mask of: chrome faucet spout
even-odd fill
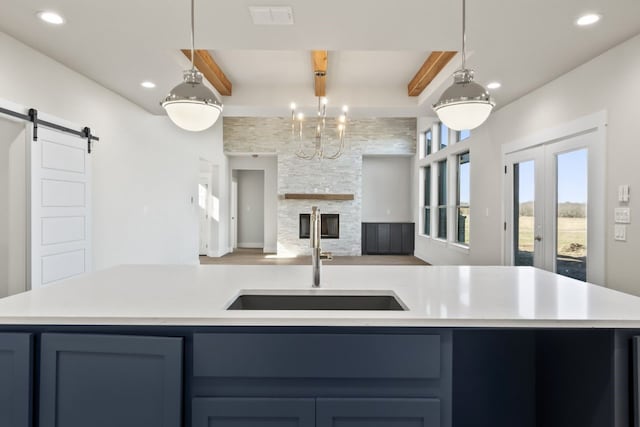
[[[310,216],[310,241],[312,264],[312,278],[313,280],[312,285],[315,289],[320,287],[320,278],[322,259],[332,260],[333,258],[331,252],[322,252],[321,247],[321,215],[318,207],[312,207],[312,212]]]

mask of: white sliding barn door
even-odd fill
[[[28,268],[30,288],[33,289],[91,271],[91,179],[91,171],[86,139],[39,126],[37,141],[33,141],[33,129],[28,142],[29,187],[30,191],[29,204],[30,216],[29,235]]]

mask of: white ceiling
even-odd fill
[[[406,85],[431,50],[459,50],[461,3],[453,0],[292,0],[275,2],[264,0],[196,0],[196,48],[209,49],[235,86],[233,96],[224,98],[225,114],[285,114],[290,101],[313,104],[312,78],[309,51],[313,49],[329,49],[328,95],[334,104],[348,103],[362,115],[412,115],[425,111],[450,81],[443,78],[420,99],[406,97]],[[189,46],[189,0],[2,0],[0,30],[37,49],[154,113],[163,113],[157,102],[181,79],[181,72],[187,61],[177,50]],[[476,79],[483,84],[495,79],[504,86],[494,93],[499,106],[510,102],[640,32],[640,0],[467,0],[469,65],[476,69]],[[251,5],[289,5],[293,8],[294,26],[254,26],[247,7]],[[68,20],[64,26],[55,27],[39,22],[34,13],[44,9],[57,10]],[[603,14],[603,21],[590,28],[578,28],[573,23],[580,14],[593,11]],[[138,83],[152,79],[158,86],[153,90],[144,90]]]

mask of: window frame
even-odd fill
[[[441,122],[435,121],[426,128],[420,129],[418,135],[421,142],[420,155],[417,160],[416,166],[420,172],[416,176],[419,180],[418,188],[420,192],[417,196],[419,201],[418,206],[418,228],[417,236],[421,237],[459,252],[469,254],[471,242],[469,237],[469,244],[460,243],[457,238],[458,186],[458,155],[469,153],[469,162],[471,155],[471,131],[469,136],[458,142],[455,141],[457,131],[448,129],[448,145],[440,149]],[[438,178],[438,168],[440,164],[446,164],[444,195],[447,202],[440,206]],[[425,190],[424,186],[430,184],[429,225],[429,235],[425,235]],[[425,155],[426,135],[430,129],[432,133],[432,151],[429,155]],[[445,213],[444,233],[439,233],[439,215],[441,207]],[[431,170],[430,182],[425,182],[425,170]],[[440,237],[445,233],[446,237]]]
[[[422,173],[422,198],[420,231],[420,235],[427,237],[431,237],[432,228],[431,224],[432,220],[432,168],[430,163],[421,167]]]
[[[458,153],[455,155],[456,163],[456,201],[454,209],[455,228],[454,239],[454,243],[468,248],[470,244],[471,216],[470,218],[471,193],[470,189],[471,185],[470,172],[471,164],[470,159],[471,161],[470,151],[466,150]],[[461,205],[460,198],[461,183],[460,174],[462,164],[469,164],[469,175],[468,179],[469,193],[469,201],[467,206]],[[469,236],[466,236],[466,228],[465,231],[466,240],[460,241],[460,210],[463,208],[468,209],[469,225]],[[467,158],[466,162],[462,163],[462,159],[465,155]]]
[[[436,207],[437,211],[436,230],[436,238],[447,241],[449,236],[448,229],[448,202],[449,198],[447,193],[449,188],[448,184],[448,158],[444,158],[436,163],[437,167],[437,182],[436,186],[437,190],[436,201],[437,199]],[[444,212],[444,222],[441,221],[442,212]]]

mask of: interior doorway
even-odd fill
[[[210,189],[210,178],[201,176],[198,188],[198,206],[199,228],[199,255],[206,256],[208,253],[210,235],[209,216],[210,216],[209,209],[210,203],[209,199]]]
[[[601,155],[603,136],[596,126],[581,132],[568,134],[541,144],[521,148],[505,154],[505,264],[519,266],[533,266],[579,280],[602,284],[604,280],[604,190],[603,177],[604,159]]]
[[[236,170],[233,171],[237,184],[237,190],[233,189],[234,180],[232,180],[232,198],[235,196],[234,204],[232,204],[232,211],[237,214],[231,216],[236,218],[234,226],[237,231],[235,237],[236,243],[235,248],[264,248],[264,207],[265,203],[264,198],[265,174],[264,170]]]

